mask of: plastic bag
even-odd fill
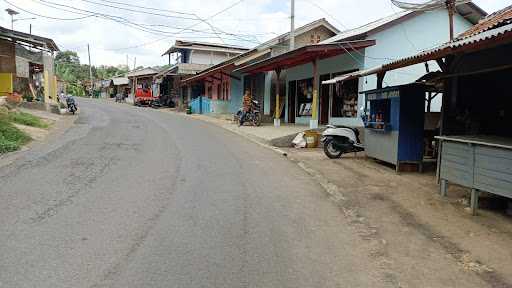
[[[292,142],[295,148],[305,148],[307,144],[305,138],[304,139],[304,134],[303,132],[299,132],[295,138],[294,138]]]

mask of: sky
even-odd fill
[[[161,56],[177,39],[232,44],[250,48],[290,30],[290,0],[158,0],[0,0],[0,26],[11,27],[11,17],[3,10],[10,8],[20,12],[14,24],[14,29],[27,33],[32,23],[32,34],[52,38],[62,50],[78,51],[82,64],[87,62],[87,44],[90,45],[92,65],[107,65],[154,66],[167,64],[168,59]],[[300,26],[320,18],[325,18],[340,30],[350,29],[400,11],[390,0],[296,0],[296,27]],[[512,4],[512,0],[474,0],[475,3],[489,13]]]

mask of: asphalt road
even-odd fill
[[[80,100],[81,112],[74,126],[57,139],[53,139],[26,152],[14,163],[0,168],[0,287],[260,287],[398,287],[397,280],[369,251],[369,247],[349,224],[339,209],[304,171],[278,154],[213,125],[175,114],[101,101]]]

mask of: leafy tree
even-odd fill
[[[55,60],[55,67],[56,75],[67,83],[68,93],[77,96],[84,96],[86,93],[86,85],[90,80],[89,69],[89,65],[84,64],[80,64],[80,59],[77,53],[73,51],[62,51],[57,53]],[[111,66],[102,65],[98,67],[92,66],[92,74],[94,79],[109,79],[113,77],[127,73],[128,71],[127,67],[122,65],[116,67]]]

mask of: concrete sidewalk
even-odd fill
[[[233,122],[230,115],[219,115],[215,117],[197,114],[187,115],[187,116],[204,121],[209,122],[238,134],[257,140],[265,144],[280,147],[290,147],[293,139],[297,134],[306,130],[309,130],[309,127],[304,125],[294,125],[284,124],[279,127],[275,127],[270,123],[262,123],[260,127],[245,125],[240,127],[237,123]]]

